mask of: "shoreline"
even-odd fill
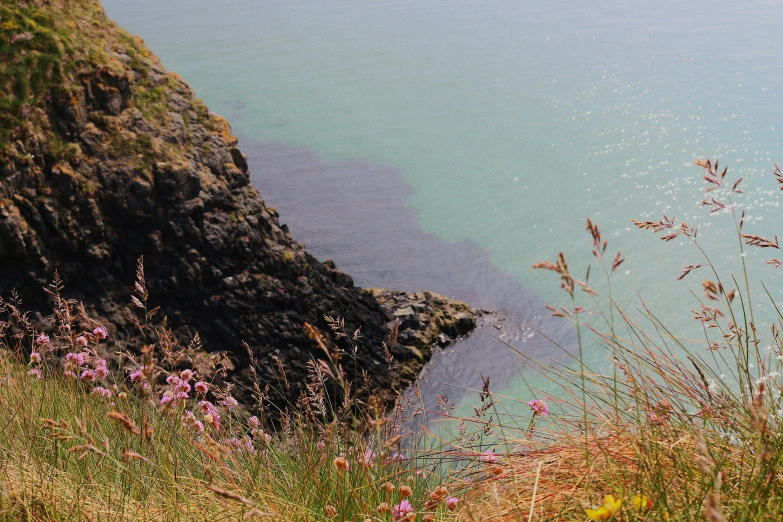
[[[414,209],[406,203],[414,191],[395,166],[377,164],[362,160],[327,163],[312,149],[252,139],[235,130],[250,167],[252,185],[258,189],[268,205],[274,207],[292,234],[318,259],[333,260],[339,270],[351,275],[356,285],[366,289],[376,287],[398,289],[408,293],[421,292],[438,293],[467,304],[477,312],[490,310],[493,320],[479,320],[475,329],[467,336],[432,351],[430,360],[419,370],[415,382],[434,407],[436,394],[446,394],[455,401],[465,394],[464,388],[481,388],[483,375],[490,376],[496,388],[512,383],[524,364],[500,339],[538,359],[558,359],[554,346],[534,331],[541,329],[563,346],[572,346],[573,334],[562,321],[553,320],[538,297],[515,278],[493,264],[487,252],[477,245],[465,240],[451,244],[421,230]]]

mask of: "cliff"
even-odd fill
[[[357,369],[368,371],[377,387],[392,391],[409,382],[429,355],[428,347],[443,333],[450,337],[466,334],[475,323],[468,307],[445,300],[410,296],[417,309],[407,307],[402,293],[382,307],[375,295],[354,286],[351,278],[329,263],[319,262],[292,238],[274,210],[249,183],[248,166],[226,121],[211,112],[178,75],[167,71],[141,41],[108,20],[98,0],[55,0],[39,2],[4,2],[0,7],[0,290],[5,297],[14,287],[40,320],[45,320],[50,298],[43,290],[57,268],[65,284],[65,295],[84,303],[90,315],[106,323],[114,338],[135,348],[133,330],[123,311],[130,299],[137,259],[143,256],[151,298],[181,343],[187,343],[198,332],[207,351],[229,351],[235,367],[234,379],[249,384],[251,363],[242,342],[252,347],[258,377],[275,384],[273,357],[279,357],[293,386],[287,399],[296,399],[304,382],[306,363],[321,354],[302,328],[307,321],[330,337],[324,314],[344,318],[347,328],[361,328]],[[403,330],[439,329],[422,335],[406,334],[410,342],[391,348],[398,364],[389,370],[380,345],[398,309],[405,309]]]

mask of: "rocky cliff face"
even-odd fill
[[[401,344],[392,349],[402,366],[389,371],[380,346],[395,310],[381,306],[375,296],[354,286],[350,276],[313,258],[288,232],[249,181],[248,166],[226,121],[210,112],[180,77],[166,71],[140,40],[125,33],[106,18],[99,3],[92,0],[53,0],[43,3],[0,5],[0,99],[7,95],[10,102],[0,106],[3,141],[0,145],[0,290],[5,295],[16,287],[28,306],[45,314],[50,302],[42,289],[58,269],[66,285],[65,294],[85,303],[90,313],[106,322],[116,338],[132,343],[131,326],[122,312],[128,301],[138,257],[143,256],[152,301],[183,343],[198,331],[207,350],[225,350],[233,354],[238,380],[250,379],[249,358],[241,343],[245,340],[254,352],[258,377],[275,384],[273,357],[280,357],[293,385],[289,398],[296,399],[308,360],[320,353],[303,328],[306,321],[330,336],[323,315],[342,317],[349,328],[361,328],[357,363],[383,389],[397,388],[413,377],[402,370],[406,361],[422,357]],[[470,326],[461,315],[453,335],[466,333]]]

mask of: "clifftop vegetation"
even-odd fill
[[[6,2],[0,6],[0,93],[0,142],[5,150],[11,141],[44,131],[53,144],[60,141],[58,132],[51,125],[57,116],[51,113],[55,97],[61,103],[76,105],[84,78],[104,69],[110,73],[121,74],[129,68],[142,73],[150,68],[147,60],[149,53],[140,39],[127,33],[107,18],[99,2],[80,0],[56,0],[41,2],[36,0],[28,2]],[[131,102],[141,104],[147,116],[155,114],[155,98],[161,98],[154,85],[141,74],[138,94]]]

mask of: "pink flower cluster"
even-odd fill
[[[260,421],[257,416],[253,416],[248,419],[248,425],[251,426],[251,435],[256,443],[263,441],[264,443],[268,443],[272,441],[272,436],[268,433],[267,433],[262,429],[260,429]]]
[[[238,403],[236,399],[230,396],[227,396],[219,403],[228,409],[230,410],[238,406]]]
[[[103,380],[108,376],[107,361],[96,357],[92,357],[86,352],[74,352],[66,354],[65,371],[65,375],[72,378],[78,378],[86,382],[93,382],[97,380]]]
[[[11,44],[15,44],[19,42],[26,42],[32,40],[33,36],[29,33],[28,32],[24,32],[24,33],[15,34],[10,38],[10,42]]]
[[[537,415],[544,417],[548,416],[549,412],[547,404],[543,401],[535,399],[528,403],[534,413],[534,416]]]
[[[399,453],[395,452],[388,460],[387,463],[397,463],[401,462],[405,459],[403,455]]]
[[[255,455],[256,449],[250,436],[246,436],[241,438],[235,436],[230,438],[223,441],[223,444],[236,450],[237,451],[245,451]]]
[[[112,396],[112,392],[108,389],[101,386],[97,386],[92,389],[92,394],[106,398],[110,398]]]
[[[32,366],[41,363],[42,357],[40,353],[36,351],[32,351],[29,357],[29,364]],[[41,379],[42,375],[41,369],[34,367],[30,367],[32,368],[28,370],[27,375],[32,377],[36,377],[37,379]],[[42,342],[36,342],[40,345],[48,343],[48,337],[43,335],[38,338],[45,337],[45,342],[42,338]]]
[[[480,458],[481,462],[482,462],[490,464],[496,462],[497,458],[497,456],[495,452],[491,450],[490,450],[483,452]]]
[[[107,362],[103,359],[97,359],[92,365],[92,369],[84,369],[81,373],[80,377],[83,381],[92,382],[105,379],[108,375]]]
[[[206,400],[203,400],[198,403],[198,407],[200,408],[205,421],[213,427],[213,428],[218,429],[220,425],[220,415],[217,409],[211,402]]]
[[[139,388],[143,390],[150,390],[151,386],[148,381],[142,369],[140,369],[132,372],[129,376],[130,381],[136,385],[138,389]]]
[[[414,508],[409,501],[406,499],[397,504],[392,507],[392,515],[395,521],[400,521],[406,518],[410,514],[415,512]]]
[[[375,463],[377,456],[376,452],[368,448],[359,458],[359,463],[366,467],[372,467]]]
[[[196,418],[192,411],[186,410],[183,416],[182,425],[187,428],[194,428],[197,432],[202,433],[204,430],[204,426],[202,422]]]
[[[65,375],[72,378],[77,378],[81,370],[82,365],[85,363],[85,355],[81,353],[75,353],[73,352],[66,355],[65,368]]]
[[[165,379],[170,388],[164,393],[160,400],[161,407],[179,401],[183,401],[190,397],[190,382],[195,376],[192,370],[182,370],[179,375],[171,374]]]
[[[191,390],[191,386],[189,383],[193,378],[193,371],[188,369],[180,372],[179,376],[172,374],[168,377],[166,381],[171,388],[165,392],[161,398],[161,405],[165,406],[181,400],[185,400],[189,398],[189,394]]]

